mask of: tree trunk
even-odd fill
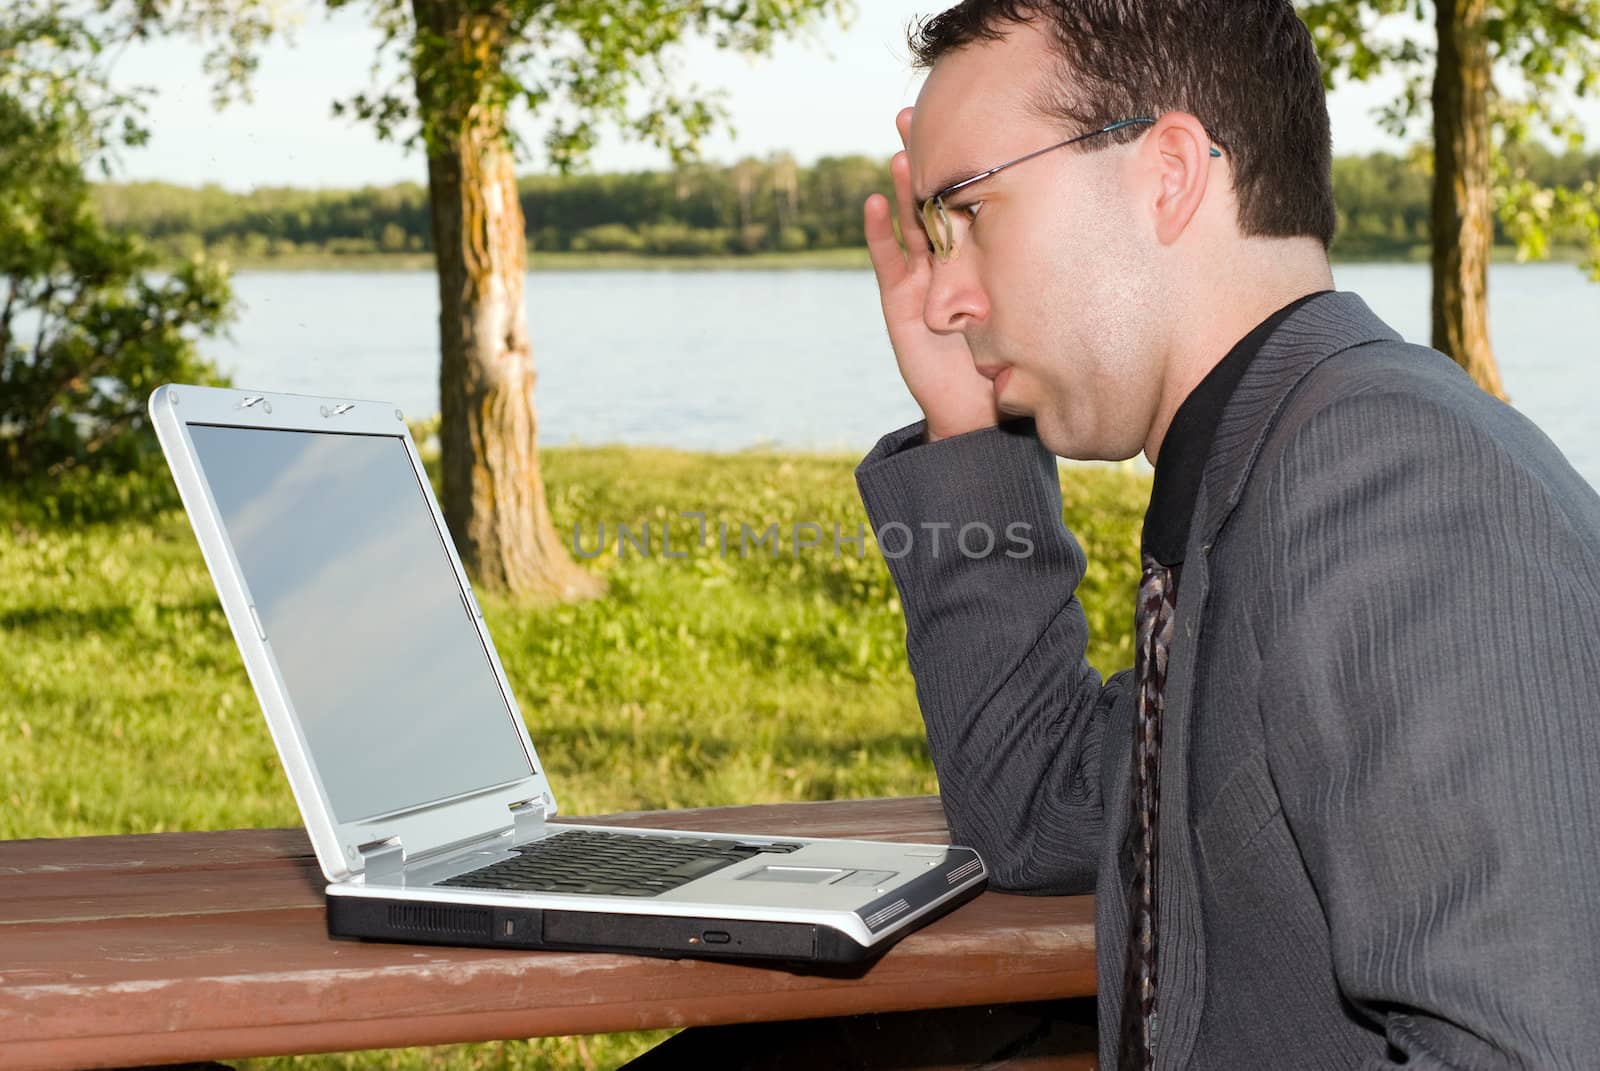
[[[525,225],[516,189],[513,156],[500,138],[504,116],[480,105],[469,108],[470,119],[443,125],[429,146],[429,193],[440,300],[440,432],[444,516],[465,567],[481,587],[522,597],[572,599],[598,595],[604,584],[572,561],[550,518],[536,450],[535,377],[524,300],[526,262]],[[480,57],[494,54],[494,27],[466,17],[449,0],[415,0],[419,25],[450,35]],[[426,112],[432,86],[419,79],[418,100]]]
[[[1489,103],[1491,91],[1491,62],[1485,28],[1488,0],[1436,0],[1438,55],[1432,95],[1435,157],[1432,209],[1432,344],[1465,368],[1485,391],[1506,398],[1488,333],[1487,274],[1493,235],[1490,189]]]

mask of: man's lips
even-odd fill
[[[1012,365],[979,365],[975,367],[979,373],[993,382],[997,395],[1009,380]]]

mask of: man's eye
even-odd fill
[[[964,214],[970,223],[975,221],[984,202],[973,202],[968,204],[964,204],[956,207],[955,211]]]

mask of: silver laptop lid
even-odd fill
[[[325,876],[338,881],[364,871],[363,854],[398,844],[408,858],[513,827],[514,808],[542,804],[549,815],[556,806],[400,411],[390,404],[174,385],[160,388],[150,398],[151,416],[288,776]]]

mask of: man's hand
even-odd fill
[[[906,249],[896,241],[890,219],[891,208],[886,198],[875,194],[864,203],[866,239],[891,343],[902,378],[927,419],[929,442],[998,424],[999,417],[993,383],[977,372],[970,350],[962,334],[934,332],[925,322],[924,309],[933,272],[933,259],[911,195],[909,162],[905,150],[894,155],[890,167]],[[896,117],[903,146],[907,141],[913,109],[905,108]]]

